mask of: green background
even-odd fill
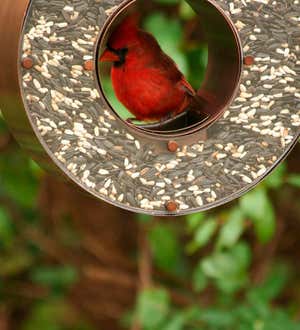
[[[286,162],[278,167],[272,175],[255,189],[240,199],[218,209],[181,218],[163,219],[127,213],[81,194],[73,187],[47,175],[17,147],[0,116],[0,329],[35,330],[112,330],[116,329],[151,330],[300,330],[300,239],[300,198],[299,144]],[[185,27],[195,17],[184,1],[157,1],[157,10],[147,17],[145,25],[159,40],[165,50],[173,57],[193,85],[197,87],[203,76],[207,59],[206,45],[193,44],[183,47]]]

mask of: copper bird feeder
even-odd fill
[[[178,125],[186,114],[165,123],[163,129],[156,125],[131,125],[118,117],[103,91],[97,68],[97,59],[116,23],[137,5],[137,1],[107,0],[58,0],[53,2],[41,0],[3,0],[0,9],[0,41],[2,46],[0,66],[0,106],[5,119],[18,142],[44,168],[71,180],[82,189],[99,199],[136,212],[158,215],[179,215],[206,210],[221,205],[238,197],[255,186],[283,160],[298,140],[300,132],[300,89],[299,4],[294,0],[283,0],[275,4],[266,1],[248,0],[186,0],[202,21],[209,49],[208,67],[202,89],[204,94],[212,96],[204,105],[204,118],[184,118],[186,125],[182,127]]]

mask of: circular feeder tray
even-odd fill
[[[97,198],[132,211],[157,215],[180,215],[210,209],[240,196],[255,186],[283,160],[299,138],[300,128],[300,90],[299,3],[295,0],[284,0],[274,3],[268,1],[244,0],[187,1],[199,15],[203,14],[207,20],[215,18],[215,12],[221,13],[235,36],[241,62],[234,69],[227,59],[219,68],[216,59],[224,54],[222,46],[210,52],[209,74],[223,70],[215,80],[205,82],[218,95],[223,89],[222,112],[214,113],[200,121],[201,129],[193,129],[185,134],[160,133],[160,127],[137,127],[121,120],[114,113],[101,90],[95,68],[99,42],[105,42],[105,31],[116,15],[135,1],[107,0],[58,0],[54,1],[34,0],[3,0],[0,12],[0,40],[2,45],[0,83],[0,105],[5,117],[18,141],[43,166],[63,175]],[[235,73],[235,79],[226,80],[227,74]],[[228,98],[227,87],[235,92]],[[213,36],[209,40],[216,43]]]

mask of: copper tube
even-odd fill
[[[18,68],[20,64],[19,50],[23,24],[25,19],[30,0],[2,0],[0,8],[0,42],[1,46],[0,59],[1,70],[0,71],[0,108],[5,119],[13,135],[20,145],[43,167],[48,170],[57,172],[57,168],[51,160],[38,140],[24,108],[21,95],[19,81],[19,72]]]

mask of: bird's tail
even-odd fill
[[[197,114],[206,115],[206,116],[210,116],[213,111],[212,111],[214,104],[215,104],[211,98],[204,97],[204,95],[202,94],[197,94],[191,97],[189,105],[188,110]]]
[[[216,104],[216,100],[214,95],[210,92],[202,88],[200,88],[196,93],[194,90],[188,82],[184,80],[184,81],[180,82],[183,83],[183,86],[189,99],[188,104],[188,106],[184,109],[190,112],[192,112],[208,116],[212,113],[214,108]]]

